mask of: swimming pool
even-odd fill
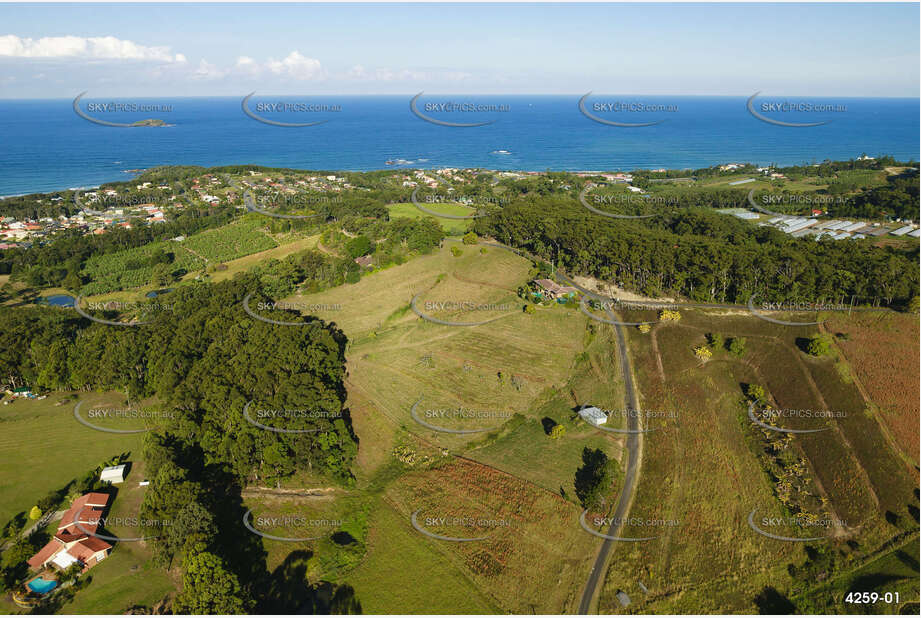
[[[41,594],[46,594],[58,586],[58,581],[54,580],[46,580],[41,577],[39,577],[28,582],[27,587],[34,592]]]

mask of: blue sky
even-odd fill
[[[749,95],[759,90],[771,95],[852,96],[919,96],[919,4],[814,4],[355,4],[321,5],[176,4],[32,5],[0,4],[0,98],[72,97],[86,89],[94,96],[238,96],[254,90],[267,94],[413,94],[417,92],[472,94],[582,94],[589,91],[612,94]]]

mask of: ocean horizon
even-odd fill
[[[450,167],[524,171],[626,171],[640,169],[696,169],[730,162],[787,165],[888,155],[907,162],[919,160],[919,98],[774,97],[761,93],[753,105],[761,120],[746,107],[749,97],[697,96],[591,95],[580,110],[580,95],[464,95],[426,94],[419,98],[415,114],[410,108],[411,95],[330,95],[306,97],[253,95],[246,108],[267,123],[245,114],[241,97],[138,97],[92,98],[92,92],[78,103],[84,115],[106,122],[127,124],[149,119],[161,120],[169,126],[112,127],[99,125],[75,113],[72,99],[0,99],[0,197],[94,186],[107,182],[129,180],[140,170],[161,165],[257,165],[329,171],[365,171],[391,169]],[[807,101],[819,110],[792,111],[769,105]],[[322,123],[311,126],[287,127],[269,123]],[[777,123],[824,123],[817,126],[782,126]],[[455,111],[473,105],[484,107],[485,111]],[[613,126],[602,121],[647,126]],[[454,104],[455,112],[444,111],[445,104]],[[444,126],[448,123],[483,126]]]

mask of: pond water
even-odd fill
[[[64,294],[58,294],[40,298],[39,303],[53,306],[64,307],[72,307],[75,299],[73,296]]]

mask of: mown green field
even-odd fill
[[[623,410],[624,395],[622,382],[615,378],[621,374],[611,339],[612,331],[599,328],[599,335],[588,345],[584,359],[580,360],[569,382],[564,388],[551,390],[523,423],[512,431],[505,433],[481,447],[475,443],[464,454],[470,458],[496,467],[527,480],[576,502],[573,471],[580,466],[583,448],[599,449],[623,464],[623,450],[624,434],[606,432],[592,427],[579,418],[575,410],[581,405],[589,403],[608,410]],[[560,424],[565,428],[565,434],[560,438],[551,440],[543,423],[544,419]],[[612,415],[606,426],[614,428],[625,428],[627,418]]]
[[[448,235],[455,236],[465,233],[469,227],[472,220],[464,220],[441,218],[422,212],[411,203],[396,203],[387,206],[391,218],[401,217],[412,218],[429,218],[438,222]],[[438,203],[434,204],[422,204],[427,209],[435,212],[458,216],[467,216],[475,214],[474,210],[461,204],[445,203]]]
[[[308,552],[307,568],[304,575],[311,583],[338,578],[358,564],[364,554],[368,522],[367,518],[368,504],[361,496],[343,492],[332,492],[314,497],[261,494],[246,494],[244,507],[251,510],[250,525],[258,532],[269,536],[263,536],[261,541],[267,554],[266,562],[270,572],[278,567],[292,551]],[[283,540],[268,538],[270,536],[286,539],[304,539],[300,540]]]
[[[4,522],[20,511],[27,511],[41,498],[50,492],[59,489],[75,478],[82,476],[105,461],[122,453],[129,452],[135,457],[140,454],[141,434],[117,434],[97,431],[81,424],[72,416],[76,398],[60,405],[55,405],[71,395],[55,393],[40,401],[20,399],[8,405],[0,405],[0,521]],[[86,411],[94,405],[112,407],[124,407],[123,397],[116,394],[81,393],[79,397],[87,402],[80,409]],[[142,428],[143,424],[132,419],[109,421],[102,419],[92,421],[102,426],[125,428]]]

